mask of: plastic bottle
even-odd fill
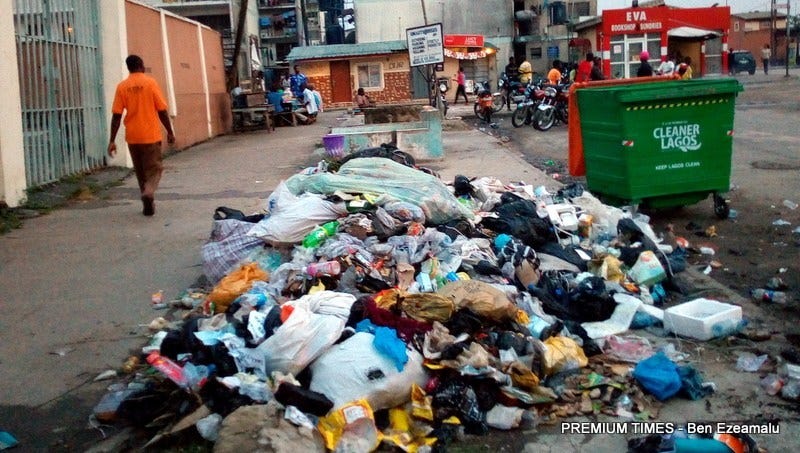
[[[168,358],[163,356],[158,352],[154,350],[147,358],[147,362],[162,373],[180,387],[184,388],[188,388],[189,383],[184,371],[183,367]]]
[[[785,292],[758,288],[759,289],[754,289],[751,293],[752,297],[755,301],[770,302],[780,304],[786,304],[787,300],[787,296]]]
[[[339,224],[338,221],[331,221],[319,226],[318,226],[305,237],[302,242],[303,247],[310,248],[315,248],[320,246],[328,237],[332,236],[337,232]]]
[[[331,260],[333,261],[328,261],[316,263],[311,263],[303,269],[304,273],[312,277],[327,276],[333,276],[338,275],[341,271],[341,266],[339,262],[335,260]]]

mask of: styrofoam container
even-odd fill
[[[724,303],[714,300],[699,298],[664,310],[663,326],[666,330],[682,336],[693,338],[704,341],[729,334],[737,329],[742,319],[742,310],[740,306]]]

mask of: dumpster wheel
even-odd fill
[[[730,208],[726,199],[725,200],[722,196],[715,192],[713,195],[714,208],[714,212],[716,216],[720,219],[725,219],[729,217],[730,212]]]

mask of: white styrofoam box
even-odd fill
[[[740,306],[724,303],[717,301],[703,298],[699,298],[664,310],[663,325],[666,330],[682,336],[693,338],[704,341],[731,333],[737,328],[742,318],[742,310]]]

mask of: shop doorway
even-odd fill
[[[350,63],[348,59],[343,61],[331,61],[330,66],[332,97],[332,102],[350,102],[354,97],[354,93],[351,86],[350,73]]]

